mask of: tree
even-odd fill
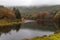
[[[5,7],[1,5],[0,7]]]
[[[12,9],[16,12],[15,13],[17,19],[21,19],[21,15],[19,10],[15,8]]]

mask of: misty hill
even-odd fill
[[[20,10],[21,14],[25,14],[34,13],[41,11],[49,11],[50,12],[60,10],[60,5],[55,5],[53,6],[34,6],[30,7],[32,6],[28,7],[24,6],[16,7],[17,8]],[[11,7],[9,8],[14,8],[12,7]]]

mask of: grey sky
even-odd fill
[[[30,6],[33,5],[31,6],[36,5],[59,5],[60,4],[60,0],[0,0],[0,5],[11,6]]]

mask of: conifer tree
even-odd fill
[[[19,10],[15,8],[12,9],[16,12],[15,13],[17,19],[21,19],[21,15]]]

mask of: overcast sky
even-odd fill
[[[41,5],[60,5],[60,0],[0,0],[0,5],[9,6],[28,6]]]

